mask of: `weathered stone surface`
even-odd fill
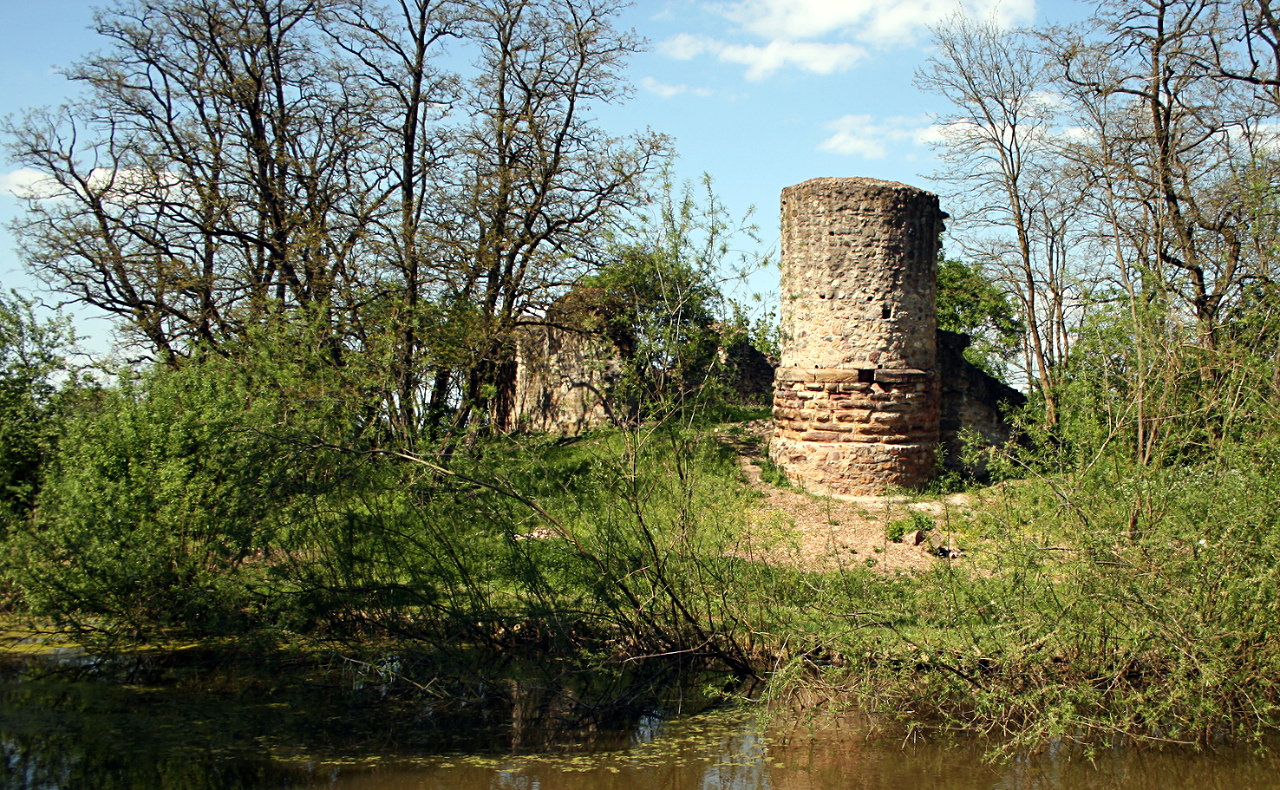
[[[771,444],[774,460],[788,470],[789,477],[813,491],[843,495],[861,495],[883,491],[885,477],[904,477],[926,475],[934,468],[934,451],[936,444],[919,443],[891,446],[877,443],[873,437],[860,436],[857,442],[824,443],[798,440],[776,435]]]
[[[939,357],[942,406],[940,425],[940,439],[945,449],[945,467],[953,471],[962,471],[980,477],[985,473],[985,458],[978,455],[971,468],[965,468],[962,460],[964,447],[960,437],[963,429],[971,429],[989,445],[1003,444],[1012,438],[1012,429],[1004,418],[1006,413],[1025,405],[1026,399],[1024,395],[969,363],[962,354],[970,341],[969,336],[939,330]]]
[[[789,341],[782,353],[781,366],[811,369],[905,368],[932,371],[936,350],[935,274],[937,246],[943,218],[936,196],[907,185],[869,179],[820,178],[785,189],[782,196],[782,329]]]
[[[498,397],[510,396],[510,409],[503,426],[506,431],[578,434],[587,429],[635,418],[636,400],[619,387],[634,350],[632,341],[610,329],[609,298],[599,287],[574,288],[551,305],[545,315],[523,317],[529,322],[516,333],[515,370],[511,389]],[[753,347],[742,333],[725,326],[712,326],[719,334],[719,386],[732,393],[738,403],[764,404],[775,397],[773,370],[777,362]],[[798,395],[792,406],[799,407],[801,399]]]
[[[934,196],[905,185],[867,179],[818,179],[783,190],[783,324],[786,343],[772,386],[776,431],[770,453],[794,481],[813,490],[853,494],[879,493],[889,485],[916,486],[933,475],[938,445],[944,445],[948,468],[960,468],[960,431],[973,427],[987,442],[1002,443],[1011,437],[1001,409],[1022,403],[1022,395],[977,370],[962,357],[965,338],[936,330],[936,244],[944,217]],[[568,320],[567,315],[591,314],[592,293],[577,294],[578,312],[565,307],[550,325],[529,327],[518,339],[517,370],[509,429],[573,434],[610,421],[611,397],[621,369],[621,352],[589,321]],[[742,375],[728,383],[746,400],[753,400],[758,382],[767,380],[772,361],[753,351],[726,347],[721,354]]]
[[[876,369],[874,373],[874,380],[878,383],[901,383],[926,382],[930,374],[926,371],[910,369],[893,370],[889,369]]]
[[[770,454],[793,481],[813,490],[842,494],[878,493],[890,486],[919,486],[934,473],[940,411],[936,355],[936,257],[943,218],[935,195],[905,185],[877,180],[822,178],[785,189],[782,195],[782,332],[786,340],[775,379],[776,428]],[[797,389],[807,396],[804,418],[798,420],[791,405]]]
[[[620,365],[615,349],[601,336],[548,326],[533,326],[519,336],[517,346],[517,370],[513,413],[515,422],[508,428],[521,431],[575,435],[585,430],[607,424],[610,419],[607,394],[620,374]]]

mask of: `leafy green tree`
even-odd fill
[[[1008,361],[1019,352],[1026,329],[1010,297],[977,267],[956,260],[944,259],[939,262],[937,282],[938,287],[937,300],[938,328],[966,335],[973,341],[964,351],[966,359],[988,373],[998,377],[1006,372]]]
[[[66,354],[74,339],[68,323],[60,318],[41,321],[35,316],[32,303],[14,294],[10,298],[0,297],[0,535],[6,530],[9,522],[26,515],[34,504],[44,475],[46,463],[55,446],[61,404],[60,387],[75,379],[67,372]]]
[[[752,330],[745,307],[726,300],[722,291],[731,274],[725,274],[735,235],[754,232],[752,227],[734,221],[715,195],[709,178],[703,178],[700,191],[692,182],[676,186],[665,173],[661,197],[652,204],[653,214],[639,217],[612,251],[612,261],[597,273],[584,279],[577,292],[586,295],[600,328],[619,351],[627,369],[622,387],[633,412],[652,416],[691,402],[701,402],[721,395],[729,361],[723,351]]]
[[[291,592],[292,557],[318,563],[335,562],[326,545],[329,525],[342,519],[341,496],[358,498],[365,490],[357,451],[368,447],[371,436],[365,394],[347,387],[347,378],[328,364],[324,339],[290,327],[280,327],[233,358],[210,355],[176,368],[156,365],[136,378],[127,377],[67,419],[31,519],[12,530],[6,569],[30,612],[73,626],[138,637],[159,626],[213,635],[268,623]],[[324,448],[341,444],[352,451],[330,454]]]
[[[716,287],[686,261],[668,256],[664,251],[635,246],[621,250],[619,260],[589,280],[600,301],[599,311],[604,331],[625,359],[627,400],[636,408],[683,402],[705,384],[719,347],[715,313],[720,296]]]

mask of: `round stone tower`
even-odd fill
[[[816,492],[856,495],[881,493],[889,486],[917,487],[932,477],[939,436],[939,390],[937,372],[936,269],[939,238],[945,217],[935,195],[903,184],[863,178],[819,178],[782,190],[781,365],[775,374],[775,430],[769,453],[794,482]]]

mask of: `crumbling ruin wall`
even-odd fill
[[[782,190],[782,249],[781,326],[785,344],[775,379],[774,403],[775,429],[769,453],[794,481],[813,491],[849,495],[880,493],[890,486],[916,487],[928,481],[935,471],[939,438],[940,392],[937,364],[936,261],[944,215],[935,195],[903,184],[862,178],[819,178]]]
[[[978,454],[965,466],[963,432],[972,431],[987,446],[1002,445],[1014,438],[1012,427],[1005,419],[1008,412],[1026,404],[1025,396],[969,362],[962,354],[971,341],[968,335],[938,330],[938,366],[940,377],[941,414],[939,440],[943,447],[944,468],[978,478],[986,475],[986,461],[982,454]]]
[[[516,432],[548,433],[572,437],[589,429],[608,425],[632,417],[636,404],[619,397],[618,386],[624,376],[627,363],[626,353],[614,340],[600,330],[567,328],[559,325],[535,325],[524,328],[518,336],[513,418],[507,429]],[[719,355],[718,383],[737,403],[761,405],[771,402],[775,363],[751,345],[743,336],[723,337]]]
[[[780,367],[738,338],[722,338],[720,381],[742,402],[757,402],[762,385],[774,402],[775,428],[769,453],[793,481],[815,492],[874,495],[891,486],[914,487],[927,482],[936,470],[940,446],[946,468],[981,475],[981,468],[961,469],[961,432],[971,427],[989,444],[1003,444],[1011,434],[1002,412],[1025,401],[1022,394],[982,372],[962,357],[968,338],[936,329],[936,259],[944,217],[934,195],[908,186],[876,180],[823,178],[783,190],[782,355]],[[518,341],[512,430],[574,435],[624,416],[632,406],[615,403],[627,352],[602,329],[600,306],[607,296],[593,289],[571,291],[555,308],[552,322],[523,329]]]
[[[514,410],[515,424],[507,427],[518,432],[548,433],[572,436],[610,423],[609,398],[612,388],[622,373],[617,348],[603,335],[546,325],[525,328],[517,338],[517,367]]]

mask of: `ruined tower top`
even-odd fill
[[[936,255],[944,214],[935,195],[903,184],[866,178],[817,178],[782,190],[782,332],[787,340],[781,361],[782,367],[865,369],[879,368],[932,370],[936,360]]]

